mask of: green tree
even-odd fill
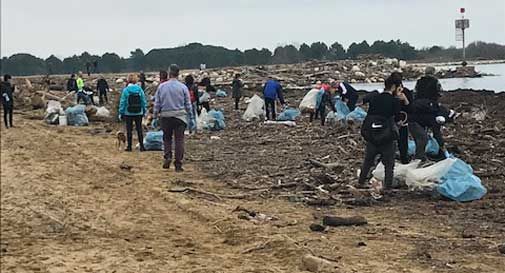
[[[370,47],[366,40],[365,40],[358,44],[356,43],[352,43],[349,47],[347,51],[348,56],[353,59],[354,59],[360,55],[363,54],[369,54],[370,52]]]
[[[135,51],[131,51],[130,53],[129,64],[129,68],[134,71],[137,71],[144,70],[146,65],[146,58],[144,53],[141,49],[137,48]]]
[[[53,55],[52,55],[45,60],[45,65],[47,69],[47,73],[50,74],[60,74],[64,73],[63,63],[60,59]]]
[[[109,72],[115,73],[120,72],[124,69],[125,65],[125,63],[123,59],[116,54],[114,53],[105,53],[101,58],[100,62],[101,70],[102,72],[111,73]]]
[[[300,58],[302,61],[306,61],[312,59],[312,52],[310,46],[305,43],[303,43],[300,47],[299,51],[300,57]]]
[[[280,46],[275,49],[272,61],[277,64],[287,64],[299,62],[300,58],[298,50],[295,46],[291,45],[287,45],[285,46]]]
[[[329,53],[330,59],[335,60],[342,60],[346,58],[346,52],[344,48],[340,43],[336,42],[332,44],[329,50]]]
[[[311,57],[314,59],[321,60],[326,58],[329,54],[328,46],[325,43],[321,42],[316,42],[312,43],[310,48],[311,52]]]

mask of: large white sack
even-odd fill
[[[208,114],[206,109],[204,108],[203,107],[199,116],[198,114],[197,121],[197,128],[198,130],[202,130],[204,128],[208,128],[209,122],[209,114]]]
[[[317,105],[317,101],[320,90],[321,89],[312,89],[305,95],[301,102],[299,106],[300,111],[313,111],[316,109]]]
[[[263,100],[258,95],[254,95],[249,101],[248,106],[242,117],[244,121],[251,121],[255,119],[260,119],[263,115],[264,117],[264,106],[265,104]]]
[[[412,169],[407,170],[406,177],[406,183],[408,187],[412,189],[433,188],[440,181],[441,177],[445,175],[456,161],[457,160],[453,158],[449,158],[442,161],[436,163],[428,167],[416,169]]]
[[[106,107],[102,106],[103,107],[96,107],[96,109],[97,111],[95,115],[98,117],[107,118],[111,117],[110,112]]]
[[[394,179],[398,179],[400,181],[405,181],[406,179],[407,171],[409,170],[413,170],[417,168],[421,162],[420,160],[416,160],[408,164],[404,164],[396,163],[394,169],[394,176],[393,174]],[[379,180],[384,181],[385,177],[385,168],[381,161],[372,173],[372,174],[375,178]]]
[[[46,111],[46,115],[51,114],[56,114],[63,115],[64,113],[64,111],[60,102],[58,101],[53,100],[49,100],[47,103]]]

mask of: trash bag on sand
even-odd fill
[[[146,150],[151,151],[159,151],[163,150],[163,131],[159,130],[161,131],[153,131],[147,132],[147,133],[144,139],[144,146]]]
[[[439,153],[440,147],[437,141],[431,136],[430,136],[425,150],[428,155],[436,155]],[[408,154],[412,156],[413,155],[415,155],[416,145],[415,146],[415,141],[411,140],[409,140],[408,145]]]
[[[404,164],[396,163],[394,169],[394,176],[393,174],[394,179],[398,180],[402,182],[405,182],[407,174],[407,171],[416,169],[419,165],[422,162],[419,160],[415,160],[408,164]],[[385,177],[385,168],[383,164],[379,163],[376,168],[372,173],[373,177],[381,181],[384,181]]]
[[[295,121],[298,116],[300,115],[300,111],[296,109],[292,108],[288,108],[281,112],[277,118],[278,121]]]
[[[314,112],[317,108],[321,102],[322,96],[324,91],[315,88],[315,89],[310,90],[304,97],[301,102],[299,106],[299,109],[303,112]]]
[[[470,165],[459,159],[456,159],[446,174],[442,176],[440,185],[438,185],[437,190],[441,195],[456,201],[463,202],[475,200],[482,198],[487,192],[486,188],[481,184],[481,180],[473,174],[473,170]]]
[[[209,116],[206,109],[204,107],[201,111],[200,115],[198,115],[197,120],[197,127],[200,131],[201,130],[208,127],[209,117]]]
[[[60,102],[53,100],[49,100],[47,104],[46,111],[44,119],[48,124],[58,124],[59,122],[59,115],[64,115],[64,112]]]
[[[216,93],[216,96],[219,97],[227,97],[227,93],[226,92],[222,90],[218,90]]]
[[[111,116],[110,112],[106,107],[102,106],[103,107],[97,107],[96,110],[97,108],[96,116],[102,118],[110,118]]]
[[[354,110],[347,115],[346,118],[347,121],[352,121],[358,123],[362,123],[366,117],[367,113],[364,109],[360,107],[356,107],[355,110]],[[346,105],[345,105],[346,107],[348,106]]]
[[[260,118],[264,116],[264,101],[258,95],[254,95],[249,101],[248,106],[242,117],[242,119],[249,122],[255,119],[262,119]]]
[[[83,105],[75,105],[77,106],[67,108],[65,111],[65,116],[66,114],[67,118],[68,125],[73,126],[85,126],[89,124],[89,122],[85,112],[86,107]]]
[[[335,103],[335,107],[337,111],[336,113],[338,120],[345,119],[350,112],[350,111],[347,105],[340,99],[336,99]]]
[[[208,112],[208,118],[207,127],[203,128],[212,131],[217,131],[222,130],[225,128],[225,124],[224,115],[221,111],[212,110]]]
[[[437,183],[439,183],[441,179],[448,171],[457,160],[453,158],[448,158],[432,165],[424,168],[415,169],[411,170],[407,170],[406,178],[406,182],[407,186],[411,189],[434,188],[436,187]]]

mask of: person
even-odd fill
[[[402,122],[399,127],[399,132],[398,147],[400,155],[400,160],[402,164],[408,164],[410,161],[410,157],[408,154],[408,143],[409,137],[408,122],[406,122],[411,111],[410,110],[411,106],[411,102],[413,102],[413,96],[411,91],[402,84],[402,88],[400,92],[399,91],[397,97],[400,101],[401,107],[400,111],[403,116],[401,117],[405,122]],[[394,72],[390,76],[397,82],[403,82],[403,77],[402,73],[398,72]]]
[[[192,107],[192,114],[188,125],[190,135],[194,131],[196,134],[196,109],[197,105],[196,105],[198,88],[196,86],[196,93],[195,90],[195,82],[194,77],[190,74],[185,77],[185,84],[188,89],[190,95],[190,99]]]
[[[334,104],[332,100],[332,97],[331,92],[335,92],[338,86],[335,83],[334,85],[322,84],[321,87],[321,100],[317,106],[316,107],[315,113],[310,113],[310,122],[312,122],[314,117],[314,115],[319,115],[321,118],[321,126],[325,126],[326,109],[326,105],[328,105],[333,112],[337,112]]]
[[[127,144],[125,151],[130,152],[132,151],[132,137],[133,123],[135,123],[135,127],[138,135],[138,139],[140,146],[140,152],[145,151],[143,142],[142,121],[143,117],[147,112],[147,101],[143,90],[136,84],[138,80],[137,76],[133,74],[129,74],[127,80],[129,85],[123,89],[120,99],[119,112],[119,120],[124,120],[126,124]]]
[[[265,84],[263,90],[263,94],[265,102],[266,116],[266,120],[276,120],[276,113],[275,106],[277,98],[284,107],[285,103],[281,84],[276,80],[272,78],[274,77],[270,77]]]
[[[210,111],[210,95],[206,89],[207,89],[207,87],[204,82],[200,82],[197,87],[198,89],[198,97],[199,105],[201,106],[199,109],[198,114],[200,114],[201,110],[201,109],[205,108],[207,112]]]
[[[162,70],[159,72],[160,80],[160,84],[165,82],[168,81],[168,72],[166,70]]]
[[[234,99],[235,105],[235,110],[239,110],[239,103],[242,96],[242,92],[243,84],[240,78],[241,75],[237,73],[236,75],[235,73],[234,79],[232,82],[232,98]]]
[[[192,111],[189,90],[185,85],[178,81],[179,69],[177,65],[172,64],[169,68],[169,81],[163,83],[159,85],[155,95],[154,116],[157,124],[158,118],[163,131],[164,151],[164,156],[163,169],[169,169],[172,161],[172,141],[175,137],[175,172],[183,172],[182,163],[184,155],[184,132],[188,122],[188,115],[191,119]]]
[[[86,86],[82,89],[84,89],[85,98],[84,100],[86,104],[89,104],[96,105],[94,99],[94,93],[92,88],[88,86]]]
[[[145,87],[146,77],[144,72],[142,71],[140,71],[139,77],[140,87],[143,88],[141,89],[145,91]]]
[[[393,183],[394,155],[395,151],[394,142],[398,139],[398,134],[394,118],[399,116],[400,110],[400,101],[395,97],[402,88],[401,82],[392,77],[386,78],[384,92],[370,98],[368,114],[363,123],[361,133],[366,142],[365,155],[358,181],[358,187],[367,187],[366,183],[370,170],[373,166],[377,155],[381,155],[381,161],[385,167],[385,172],[384,189],[387,190],[391,188]]]
[[[338,84],[338,86],[337,91],[340,95],[342,99],[347,105],[350,111],[352,111],[356,108],[356,104],[358,100],[358,95],[356,89],[352,87],[349,83],[345,82],[342,82]]]
[[[70,92],[76,92],[78,91],[77,82],[75,78],[75,74],[71,74],[70,78],[67,82],[67,91]]]
[[[108,99],[107,92],[109,91],[109,87],[107,82],[103,76],[100,76],[97,82],[97,90],[99,94],[99,103],[100,105],[104,105],[104,102],[108,104]]]
[[[88,97],[85,93],[84,86],[85,88],[85,84],[83,78],[83,74],[81,71],[78,73],[78,77],[76,81],[77,87],[77,105],[82,100],[86,103],[87,103]]]
[[[14,105],[13,100],[13,95],[15,88],[15,87],[11,82],[12,77],[8,74],[4,75],[3,80],[0,84],[0,87],[2,99],[2,103],[4,114],[4,118],[5,128],[9,128],[13,127],[13,109]]]
[[[415,158],[424,162],[428,159],[426,155],[425,148],[428,142],[428,129],[432,129],[433,136],[439,145],[439,152],[436,159],[445,159],[445,143],[441,129],[443,124],[451,119],[450,112],[438,102],[443,89],[438,79],[434,77],[435,69],[432,67],[427,67],[425,71],[425,75],[419,79],[416,83],[414,95],[414,100],[411,107],[411,113],[409,117],[408,129],[416,144]],[[440,117],[444,117],[442,120]]]

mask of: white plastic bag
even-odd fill
[[[445,175],[456,161],[457,160],[453,158],[449,158],[442,161],[436,163],[428,167],[416,169],[411,169],[407,170],[406,175],[406,182],[407,186],[411,189],[434,188],[440,181],[441,177]]]
[[[106,107],[102,106],[103,107],[96,107],[97,113],[96,111],[96,116],[98,117],[105,118],[109,118],[110,116],[110,112]]]
[[[209,122],[209,116],[205,108],[204,107],[201,111],[201,112],[197,119],[197,127],[200,131],[201,130],[205,128],[208,128]]]
[[[263,115],[264,117],[264,101],[258,95],[254,95],[249,101],[248,107],[247,108],[243,115],[243,120],[247,121],[251,121],[255,119],[260,119]]]
[[[317,106],[317,101],[320,90],[321,89],[312,89],[306,94],[300,103],[299,107],[300,111],[304,112],[309,111],[315,111],[315,110]]]
[[[396,179],[400,181],[405,181],[406,179],[407,171],[417,169],[420,163],[421,163],[420,160],[416,160],[408,164],[404,164],[396,163],[394,169],[394,176],[393,174],[394,179]],[[372,173],[373,177],[379,180],[384,181],[385,177],[385,168],[381,161]]]
[[[60,102],[58,101],[53,100],[49,100],[47,104],[46,112],[46,116],[48,114],[56,114],[63,115],[64,113],[64,111]]]
[[[209,93],[205,91],[200,97],[199,100],[200,103],[209,102],[211,98],[210,94]]]
[[[281,125],[289,127],[294,127],[296,126],[296,122],[292,121],[265,121],[264,124],[267,125]]]

